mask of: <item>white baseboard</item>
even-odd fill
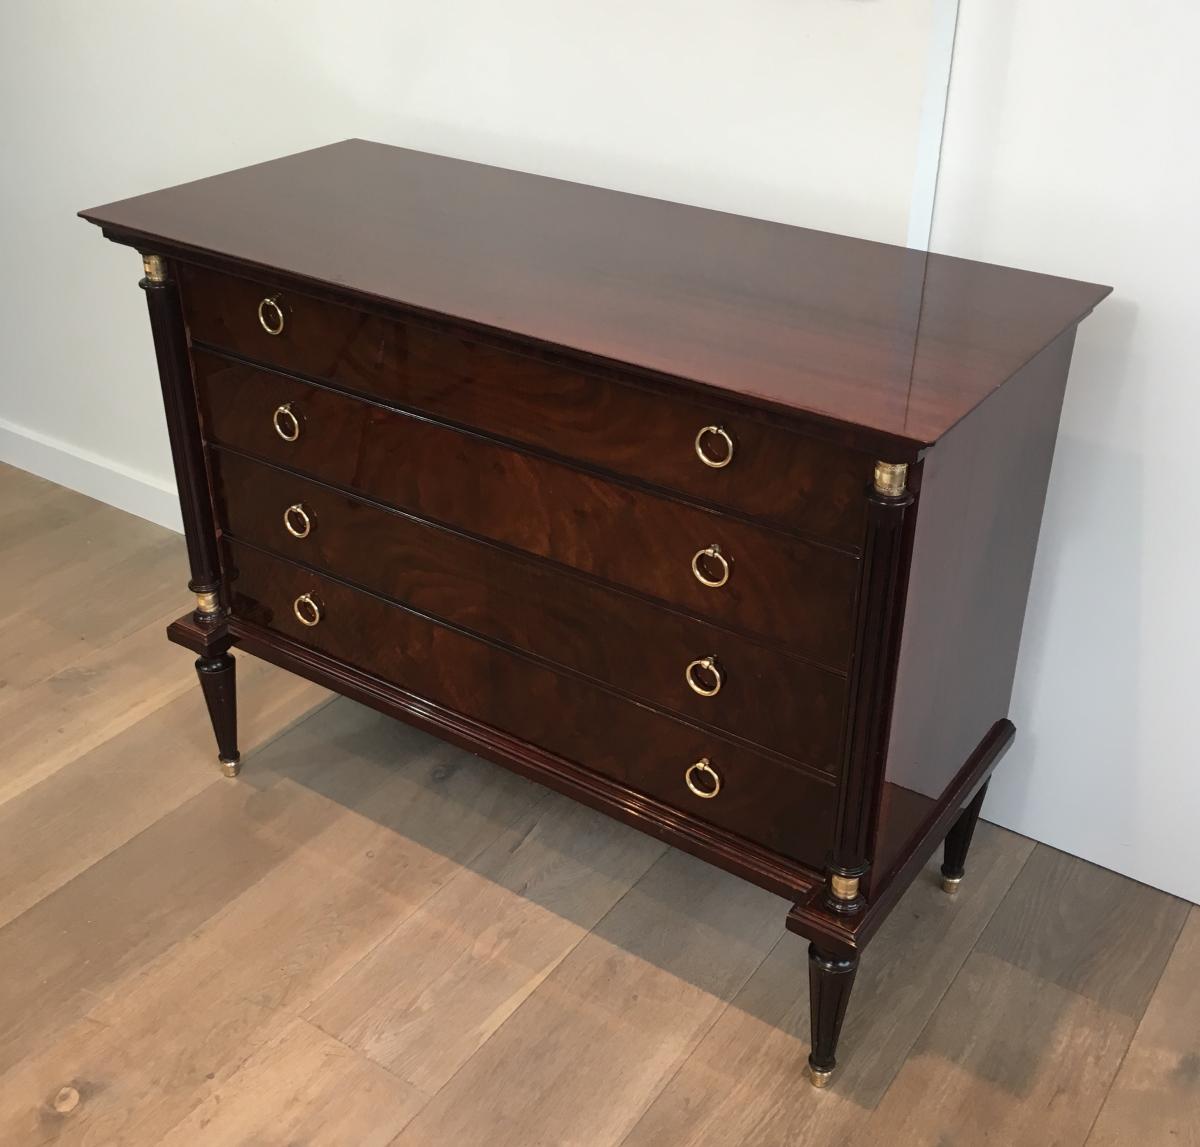
[[[0,419],[0,460],[11,465],[178,532],[183,532],[178,500],[175,488],[151,476],[67,443]]]

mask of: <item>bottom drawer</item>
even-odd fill
[[[248,546],[225,543],[233,615],[282,634],[438,704],[528,742],[665,803],[695,819],[723,828],[789,858],[820,868],[832,842],[837,790],[832,782],[784,764],[684,722],[653,711],[574,676],[557,671],[433,621],[404,608]],[[296,602],[306,594],[298,609],[313,625],[306,625],[296,616]]]

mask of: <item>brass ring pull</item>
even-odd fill
[[[285,403],[276,408],[272,417],[274,427],[278,435],[287,442],[295,442],[300,435],[301,429],[298,417],[292,409],[291,403]]]
[[[703,799],[711,799],[716,797],[720,791],[722,785],[721,778],[711,764],[709,758],[705,757],[695,762],[685,770],[684,779],[689,790],[695,795]],[[696,777],[706,777],[706,783],[711,787],[701,788],[696,782]]]
[[[692,571],[697,580],[707,587],[716,588],[723,586],[729,579],[731,568],[731,563],[722,553],[718,545],[714,544],[696,552],[691,563]],[[719,564],[721,571],[719,577],[711,577],[707,575],[701,565],[702,559],[708,559]]]
[[[697,434],[694,443],[696,453],[699,458],[706,466],[717,469],[726,467],[732,462],[734,453],[734,443],[728,432],[722,427],[718,425],[704,426]],[[706,452],[703,445],[705,436],[711,434],[721,439],[725,445],[724,457],[714,457]]]
[[[304,625],[308,627],[314,627],[322,620],[323,610],[318,600],[311,593],[304,593],[296,598],[293,604],[293,612],[297,619]]]
[[[685,678],[688,685],[694,692],[703,697],[713,697],[719,693],[724,683],[724,674],[718,665],[714,657],[709,656],[704,658],[692,661],[685,670]],[[696,675],[696,670],[702,670],[711,676],[713,684],[709,686],[702,684]]]
[[[283,332],[285,321],[284,313],[278,302],[278,294],[261,300],[257,310],[258,318],[261,326],[270,336],[278,336]]]
[[[312,518],[301,502],[297,503],[286,508],[283,515],[284,525],[289,534],[298,539],[306,538],[311,532],[314,523]],[[299,518],[299,526],[293,523]]]

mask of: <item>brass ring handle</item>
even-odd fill
[[[285,509],[283,516],[284,525],[289,534],[298,539],[306,538],[311,532],[314,523],[312,517],[301,503],[296,503]],[[296,518],[300,519],[301,525],[297,526],[292,523]]]
[[[297,597],[293,604],[293,612],[297,619],[304,625],[308,627],[314,627],[322,620],[323,610],[318,600],[310,593],[304,593]]]
[[[285,321],[284,313],[278,302],[278,295],[262,298],[258,305],[257,314],[261,326],[270,336],[278,336],[283,332]],[[270,313],[272,321],[267,321]]]
[[[285,403],[276,408],[272,417],[274,427],[278,435],[287,442],[295,442],[300,435],[301,428],[298,416],[292,409],[291,403]]]
[[[716,588],[723,586],[729,579],[731,568],[731,563],[722,553],[718,545],[714,544],[696,552],[691,563],[692,571],[697,580],[707,587]],[[722,572],[718,578],[713,578],[706,575],[701,566],[701,560],[706,558],[719,564]]]
[[[685,770],[684,779],[688,788],[693,794],[702,799],[711,799],[716,797],[720,791],[722,786],[721,778],[711,764],[709,758],[705,757],[695,762]],[[706,777],[711,787],[707,789],[700,788],[695,781],[693,774]]]
[[[685,678],[688,685],[694,692],[703,697],[713,697],[719,693],[724,683],[724,674],[713,656],[710,656],[690,662],[685,671]],[[703,685],[698,681],[695,675],[695,670],[703,670],[712,675],[714,683],[711,687]]]
[[[705,465],[711,468],[724,468],[732,462],[734,453],[734,443],[729,433],[722,427],[718,425],[704,426],[697,434],[694,445],[696,454]],[[704,450],[703,443],[705,436],[711,434],[718,437],[725,443],[725,454],[723,458],[713,457]]]

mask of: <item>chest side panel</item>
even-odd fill
[[[873,867],[876,883],[884,881],[937,810],[944,792],[994,724],[1007,716],[1036,549],[1075,331],[1067,331],[929,451],[921,467],[898,668]]]

